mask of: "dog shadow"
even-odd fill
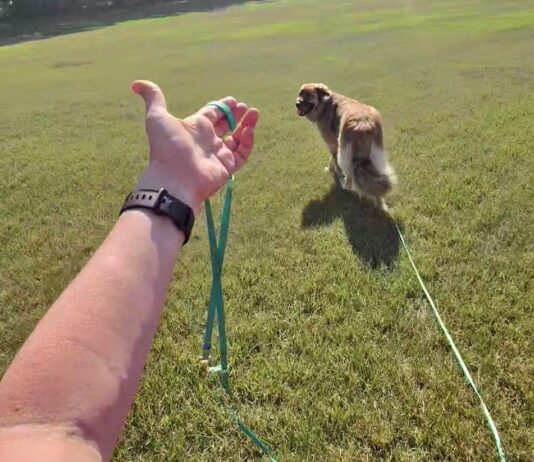
[[[346,234],[353,251],[363,262],[373,268],[383,266],[390,267],[398,255],[399,249],[399,239],[392,219],[387,213],[359,199],[355,193],[345,190],[336,182],[324,197],[310,201],[302,211],[302,228],[309,228],[329,225],[338,217],[342,218]]]

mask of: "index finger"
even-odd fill
[[[198,111],[197,114],[207,117],[212,123],[215,129],[217,136],[222,136],[230,131],[231,129],[230,125],[224,111],[219,106],[226,105],[230,111],[235,123],[238,123],[248,109],[246,104],[238,102],[235,97],[228,96],[228,97],[209,103]]]
[[[252,142],[253,132],[259,118],[259,111],[255,108],[249,109],[240,122],[238,126],[224,141],[225,144],[229,149],[242,155],[244,150],[246,150],[246,157],[252,147]]]
[[[205,105],[214,107],[223,113],[224,116],[231,131],[233,131],[236,127],[236,123],[230,107],[221,101],[213,101],[208,103]]]

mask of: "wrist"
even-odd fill
[[[168,171],[168,168],[159,164],[151,162],[148,167],[144,171],[134,189],[148,189],[159,190],[162,188],[166,189],[169,193],[191,208],[195,214],[200,209],[201,203],[198,199],[197,200],[184,182],[179,180],[173,173]]]
[[[179,199],[172,195],[163,187],[158,192],[154,189],[142,188],[144,189],[137,189],[128,194],[121,209],[121,214],[132,209],[140,209],[148,211],[156,215],[167,217],[176,227],[184,233],[185,239],[184,244],[189,240],[194,224],[194,213],[190,206],[189,206]]]
[[[148,224],[157,234],[158,238],[167,237],[169,242],[175,243],[180,247],[184,244],[186,237],[184,232],[176,227],[168,217],[158,215],[152,211],[147,209],[129,209],[122,213],[119,218],[119,222],[125,223],[138,226],[144,224]]]

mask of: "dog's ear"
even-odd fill
[[[331,91],[326,85],[322,84],[316,84],[315,88],[319,101],[323,101],[327,99],[331,96],[332,92]]]

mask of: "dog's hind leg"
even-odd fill
[[[373,205],[378,209],[382,210],[386,210],[387,208],[385,201],[383,197],[374,197],[373,201]]]
[[[396,177],[393,168],[390,166],[382,147],[378,146],[372,146],[369,158],[356,163],[354,167],[354,180],[356,184],[362,191],[365,195],[373,199],[377,207],[383,208],[383,196],[390,192],[396,182]]]

